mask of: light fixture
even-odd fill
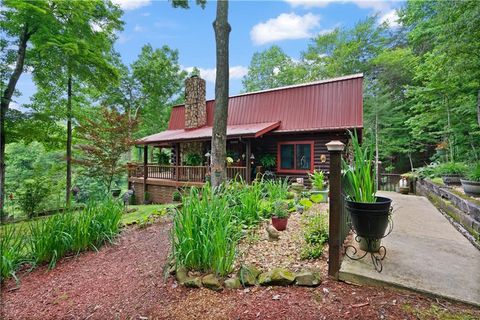
[[[253,153],[252,153],[250,157],[250,160],[255,160],[255,157]]]
[[[335,141],[331,141],[326,144],[328,151],[343,151],[345,146],[345,144],[338,140],[333,140]]]
[[[209,158],[210,157],[211,157],[210,151],[209,153],[208,151],[205,155],[205,157]]]

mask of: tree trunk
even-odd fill
[[[67,130],[66,153],[66,206],[70,208],[71,192],[71,172],[72,150],[72,77],[70,73],[68,77],[67,92]]]
[[[478,90],[477,103],[477,118],[479,126],[480,126],[480,90]]]
[[[5,133],[5,121],[6,113],[9,107],[10,102],[16,87],[16,85],[23,71],[25,59],[27,44],[31,35],[28,29],[28,25],[25,25],[19,40],[19,46],[17,52],[17,57],[14,70],[9,80],[6,88],[2,94],[0,105],[0,222],[3,223],[4,216],[5,184],[5,146],[6,142]]]
[[[226,153],[227,129],[228,107],[229,85],[229,35],[231,28],[228,22],[228,0],[221,0],[217,2],[216,20],[212,23],[215,31],[216,47],[216,73],[215,96],[214,122],[212,135],[211,158],[211,163],[212,173],[211,177],[212,187],[216,187],[222,184],[226,178]]]

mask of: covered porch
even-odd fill
[[[137,147],[141,153],[142,162],[128,163],[128,177],[129,185],[134,187],[137,193],[146,201],[153,188],[148,186],[163,186],[162,192],[173,193],[177,188],[193,186],[199,186],[208,181],[211,174],[210,162],[212,127],[207,126],[195,129],[169,130],[137,140]],[[241,125],[228,125],[227,130],[227,158],[232,161],[227,163],[226,172],[227,179],[241,179],[247,183],[251,182],[256,173],[255,162],[255,155],[252,151],[252,141],[277,128],[281,122],[271,122]],[[158,198],[155,202],[164,202],[165,199]]]

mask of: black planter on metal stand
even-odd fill
[[[358,251],[355,246],[349,245],[345,247],[345,255],[353,260],[359,260],[363,258],[369,253],[375,268],[380,273],[383,268],[382,262],[386,255],[386,248],[380,244],[382,238],[390,234],[393,228],[393,222],[391,219],[391,199],[383,197],[377,197],[376,203],[363,203],[346,200],[346,209],[350,214],[352,231],[356,234],[355,239],[360,245],[360,249],[366,252],[360,256],[355,256]],[[348,252],[349,248],[353,249],[353,255]]]

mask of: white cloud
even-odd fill
[[[133,30],[135,32],[141,32],[145,31],[145,28],[141,26],[138,24],[136,24]]]
[[[145,12],[141,14],[142,16],[147,17],[151,15],[151,13],[149,12]]]
[[[121,32],[118,36],[118,40],[119,44],[123,44],[127,43],[130,39],[131,37],[126,35],[122,33]]]
[[[300,39],[312,37],[311,30],[319,25],[320,17],[311,13],[308,13],[303,16],[296,15],[295,13],[283,13],[277,17],[264,22],[262,22],[254,26],[250,32],[251,39],[256,45],[260,45],[276,41],[291,39]]]
[[[390,27],[395,28],[400,26],[400,23],[398,15],[396,10],[392,10],[387,12],[386,13],[379,17],[379,23],[382,23],[386,22]]]
[[[229,78],[232,79],[240,79],[244,77],[248,72],[248,68],[244,66],[238,65],[239,66],[234,66],[230,67],[229,74]],[[200,72],[200,77],[201,77],[207,81],[213,83],[215,83],[216,77],[216,68],[197,68]],[[184,67],[183,69],[189,73],[193,71],[194,67]]]
[[[388,1],[379,0],[375,1],[367,0],[284,0],[288,3],[293,7],[302,7],[306,8],[321,7],[325,7],[332,3],[339,3],[343,4],[348,3],[352,3],[356,5],[360,8],[367,9],[373,9],[377,11],[383,11],[387,10],[391,8],[391,3]]]
[[[134,10],[142,7],[147,6],[151,4],[151,0],[112,0],[113,3],[118,5],[124,10]]]

